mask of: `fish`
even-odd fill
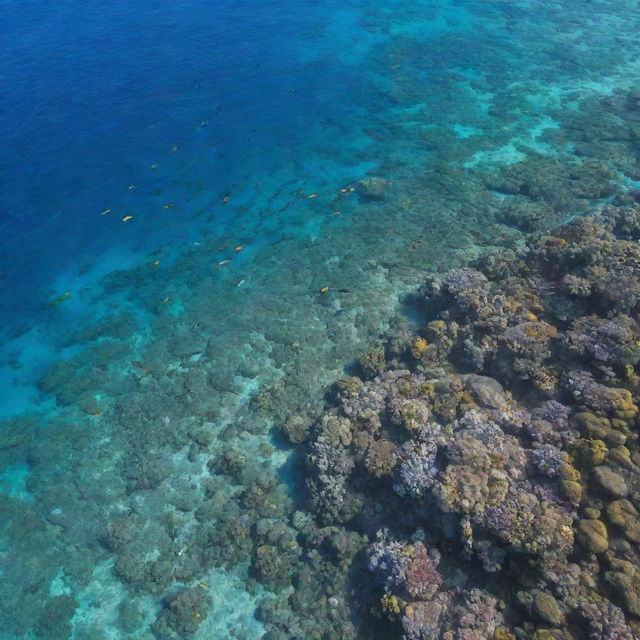
[[[133,217],[132,215],[127,215],[122,218],[123,223],[124,222],[127,222],[134,218]]]

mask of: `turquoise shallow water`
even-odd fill
[[[267,591],[250,571],[252,528],[242,516],[286,522],[299,500],[300,468],[272,429],[296,414],[310,420],[324,405],[324,389],[402,313],[408,327],[413,316],[400,303],[429,270],[459,264],[493,247],[516,247],[529,231],[542,230],[602,203],[617,189],[637,186],[637,147],[610,132],[625,118],[624,93],[638,83],[636,35],[640,13],[636,2],[388,2],[284,2],[78,3],[70,0],[54,5],[3,3],[5,45],[0,68],[5,92],[0,119],[3,217],[0,262],[0,404],[2,416],[0,487],[5,516],[0,535],[0,638],[258,638],[266,631],[254,610]],[[208,594],[196,624],[182,628],[167,615],[169,598],[186,585]],[[508,210],[513,198],[535,202],[530,220]],[[509,170],[525,165],[531,179],[518,191]],[[247,549],[228,551],[229,538],[247,537]]]

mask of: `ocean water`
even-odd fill
[[[638,184],[637,147],[609,132],[626,118],[629,92],[640,84],[638,33],[640,8],[635,0],[389,1],[228,0],[137,3],[64,0],[53,2],[0,3],[3,27],[0,174],[2,210],[0,221],[0,488],[3,517],[0,533],[0,638],[260,638],[267,630],[256,611],[273,590],[251,568],[258,519],[290,524],[293,511],[304,501],[295,450],[284,444],[277,427],[295,415],[309,421],[325,406],[325,389],[394,323],[411,327],[414,320],[405,300],[429,271],[459,264],[495,247],[519,247],[530,232],[547,229]],[[188,624],[168,604],[185,587],[199,594]],[[529,198],[537,208],[531,219],[519,219],[509,203]]]

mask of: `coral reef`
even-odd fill
[[[191,589],[186,589],[166,599],[165,606],[153,625],[154,635],[163,640],[172,640],[191,635],[198,629],[208,614],[208,598],[202,589],[196,587]]]
[[[640,385],[635,369],[640,358],[640,250],[630,238],[640,237],[640,205],[605,207],[596,217],[577,219],[531,241],[519,252],[502,251],[479,259],[475,265],[429,276],[419,292],[425,323],[417,336],[390,337],[386,370],[367,369],[368,381],[347,377],[336,383],[335,406],[324,413],[311,430],[307,462],[310,505],[321,523],[360,532],[374,540],[367,547],[368,566],[379,594],[378,616],[400,626],[404,640],[559,639],[625,639],[640,638],[640,452],[638,448],[638,404]]]

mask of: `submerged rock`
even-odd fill
[[[579,522],[577,528],[577,539],[585,548],[594,553],[602,553],[607,550],[609,545],[608,540],[608,535],[606,527],[600,520],[590,519],[586,519]]]
[[[608,504],[606,512],[609,521],[621,529],[629,541],[640,544],[640,520],[638,516],[638,511],[635,507],[629,500],[624,499],[614,501]]]
[[[560,607],[557,601],[552,595],[545,592],[539,591],[535,595],[533,604],[535,612],[546,622],[555,626],[561,626],[565,620],[565,616]]]
[[[625,497],[628,493],[628,487],[623,477],[608,467],[604,466],[596,468],[593,472],[593,478],[599,488],[609,495],[620,498]]]
[[[480,403],[485,406],[494,409],[498,409],[506,405],[507,401],[504,391],[503,386],[496,380],[487,376],[482,376],[474,374],[461,376],[467,387]]]

